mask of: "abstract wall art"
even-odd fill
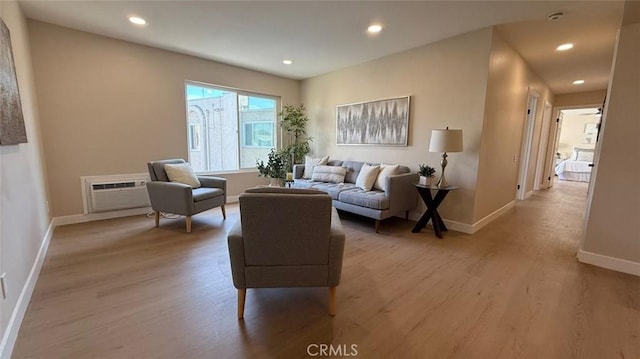
[[[9,30],[2,19],[0,19],[0,145],[13,145],[27,142],[27,138],[17,81]]]
[[[370,145],[393,146],[408,146],[410,96],[402,97],[369,102],[340,105],[336,107],[336,129],[337,145]]]

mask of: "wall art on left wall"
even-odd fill
[[[9,30],[2,19],[0,19],[0,145],[13,145],[27,142],[27,138],[18,86],[14,62]]]

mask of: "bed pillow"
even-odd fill
[[[347,170],[346,168],[338,166],[316,165],[313,170],[313,173],[311,179],[313,181],[333,183],[344,183],[344,181]]]
[[[385,185],[387,177],[393,175],[398,174],[399,165],[380,164],[380,171],[378,175],[375,183],[374,188],[384,191],[386,190]]]
[[[182,163],[178,164],[168,164],[164,165],[164,168],[170,181],[185,184],[190,186],[193,188],[199,188],[201,185],[197,177],[188,163]]]
[[[373,166],[364,164],[361,169],[356,180],[355,185],[360,188],[366,191],[370,191],[373,187],[378,176],[380,169],[380,165]]]
[[[592,152],[582,151],[578,151],[577,153],[576,160],[579,161],[592,162],[593,160],[594,153]]]
[[[329,157],[330,156],[326,156],[321,158],[315,158],[315,159],[309,156],[305,156],[305,164],[303,176],[304,179],[311,179],[311,178],[313,174],[313,170],[316,165],[325,165],[328,163]]]

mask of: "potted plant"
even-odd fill
[[[275,149],[271,149],[266,164],[261,160],[256,160],[256,167],[259,172],[259,176],[267,177],[271,179],[270,186],[281,186],[287,172],[286,167],[286,159],[289,155],[285,152],[281,151],[276,151]]]
[[[433,180],[435,173],[435,168],[431,167],[428,165],[424,164],[420,164],[419,167],[418,174],[419,172],[420,178],[419,183],[423,185],[432,185]]]
[[[293,164],[304,163],[304,156],[310,152],[310,143],[313,139],[307,135],[306,129],[306,125],[309,120],[304,113],[305,109],[304,105],[297,106],[291,105],[285,105],[283,110],[279,114],[281,117],[281,126],[287,135],[282,152],[286,153],[290,156],[285,159],[286,165],[288,170],[292,170]]]

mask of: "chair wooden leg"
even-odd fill
[[[246,289],[238,289],[238,294],[237,311],[238,319],[243,319],[245,303],[246,293]]]
[[[155,227],[159,227],[160,211],[155,211]]]
[[[331,316],[335,316],[336,312],[336,288],[338,288],[334,286],[329,288],[329,315]]]
[[[191,216],[186,216],[186,233],[191,233],[192,221]]]
[[[380,220],[375,220],[375,232],[378,233],[379,233],[380,227]]]
[[[221,207],[223,218],[224,219],[226,219],[226,212],[225,207],[223,204]]]

